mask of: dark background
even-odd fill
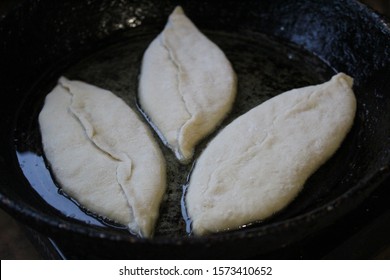
[[[30,260],[37,259],[42,259],[41,255],[29,239],[29,235],[25,228],[19,224],[11,217],[0,208],[0,259],[4,260],[5,259],[9,260],[16,259],[26,259]],[[378,12],[385,15],[390,19],[390,0],[361,0],[361,2],[365,3]],[[0,19],[10,10],[23,0],[0,0]],[[374,257],[376,259],[390,259],[390,246]]]

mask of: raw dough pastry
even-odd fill
[[[185,162],[191,159],[195,145],[218,125],[231,109],[236,93],[236,76],[229,62],[222,51],[212,42],[201,33],[185,15],[181,7],[177,7],[170,16],[167,24],[164,29],[150,45],[144,54],[139,85],[139,101],[142,109],[153,124],[160,136],[175,153],[178,159]]]
[[[356,108],[356,101],[352,90],[353,78],[341,73],[335,76],[329,81],[320,85],[291,90],[268,100],[232,122],[213,139],[200,157],[191,175],[186,200],[187,211],[192,221],[192,231],[198,235],[238,228],[243,225],[264,219],[283,208],[295,198],[310,175],[316,171],[338,148],[352,126]]]
[[[129,230],[144,237],[150,237],[153,231],[166,185],[165,174],[165,162],[161,153],[150,132],[133,111],[119,98],[110,92],[82,82],[69,80],[62,78],[54,89],[46,98],[44,106],[39,116],[39,121],[45,154],[55,178],[64,191],[89,210],[128,226]]]

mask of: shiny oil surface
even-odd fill
[[[86,55],[65,59],[63,64],[42,75],[41,79],[31,90],[29,97],[21,105],[16,126],[15,141],[18,161],[25,177],[43,202],[49,205],[49,208],[63,216],[100,227],[112,227],[122,231],[126,228],[89,212],[61,191],[50,172],[50,168],[44,157],[37,118],[46,96],[54,86],[58,78],[63,75],[70,79],[80,80],[109,90],[123,99],[134,111],[138,112],[140,118],[147,123],[137,104],[137,87],[142,55],[149,44],[160,31],[156,26],[145,26],[142,33],[134,34],[126,31],[116,34],[104,44]],[[221,125],[197,147],[194,161],[210,139],[221,129],[237,117],[275,95],[294,88],[321,83],[329,79],[336,72],[319,58],[290,43],[286,43],[268,35],[256,33],[240,33],[212,30],[201,30],[223,50],[235,69],[238,77],[238,93],[232,111]],[[172,153],[154,133],[167,161],[168,188],[160,210],[160,216],[156,228],[155,236],[184,236],[188,234],[188,226],[183,215],[182,202],[183,190],[194,162],[184,165],[178,162]],[[299,206],[293,206],[292,214],[300,210]]]

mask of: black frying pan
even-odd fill
[[[76,1],[28,0],[0,22],[0,79],[1,83],[0,194],[1,206],[21,222],[56,240],[73,245],[78,257],[85,258],[247,258],[271,252],[298,241],[338,220],[365,200],[389,175],[390,149],[390,30],[387,21],[356,1],[289,1],[130,1]],[[335,155],[310,178],[298,198],[285,209],[268,220],[232,232],[224,232],[201,238],[188,236],[181,210],[182,187],[192,166],[182,166],[171,161],[171,153],[161,145],[169,164],[168,180],[169,188],[163,205],[154,240],[144,240],[131,235],[120,226],[87,213],[59,191],[46,167],[41,145],[37,118],[45,96],[54,86],[59,76],[82,80],[112,90],[135,109],[139,68],[143,52],[151,41],[162,29],[169,14],[179,3],[195,24],[226,53],[237,73],[239,82],[238,95],[233,111],[221,126],[226,125],[239,115],[269,98],[289,89],[326,81],[336,72],[344,72],[355,78],[354,90],[358,101],[358,110],[353,128]],[[196,149],[199,154],[213,134]]]

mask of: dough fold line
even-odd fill
[[[88,139],[93,145],[95,147],[102,152],[114,160],[118,162],[116,170],[116,180],[126,198],[126,193],[124,189],[124,180],[120,180],[120,178],[124,178],[129,181],[131,177],[133,167],[131,158],[127,154],[123,152],[118,152],[111,149],[107,148],[104,142],[100,142],[95,136],[95,131],[93,126],[84,115],[81,111],[76,109],[73,105],[74,105],[74,101],[75,95],[71,92],[70,88],[65,85],[60,81],[60,85],[71,95],[72,99],[69,108],[70,111],[79,122],[84,129]],[[134,212],[133,207],[127,198],[127,201],[132,219],[130,220],[135,221]]]
[[[192,114],[190,110],[182,90],[182,81],[181,76],[183,71],[178,60],[175,56],[174,52],[167,42],[164,35],[164,30],[162,33],[161,39],[161,43],[163,47],[167,50],[169,57],[170,60],[174,66],[177,72],[176,74],[177,80],[178,92],[184,105],[186,111],[190,117],[184,122],[178,130],[177,132],[177,136],[176,141],[179,142],[180,135],[182,134],[183,129],[193,117],[193,112]],[[180,158],[184,158],[184,155],[183,155],[179,144],[175,152],[177,157]]]

